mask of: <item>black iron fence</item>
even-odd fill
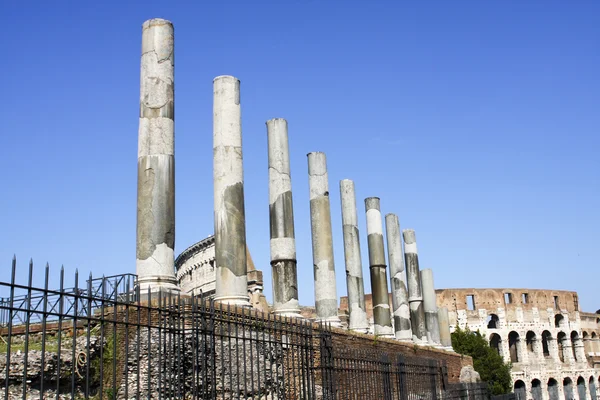
[[[5,399],[54,398],[132,399],[274,399],[311,400],[324,399],[441,400],[445,399],[488,400],[489,395],[484,385],[448,385],[445,365],[436,360],[422,359],[397,354],[335,347],[332,339],[336,334],[330,328],[307,321],[264,314],[245,308],[222,307],[201,295],[189,297],[162,292],[141,291],[135,284],[135,276],[127,275],[89,279],[79,288],[77,272],[73,287],[64,288],[64,270],[60,271],[60,287],[56,291],[48,288],[49,267],[45,268],[44,287],[33,287],[33,262],[29,265],[28,282],[23,284],[16,283],[16,260],[13,260],[10,283],[0,281],[0,292],[8,294],[0,303],[3,324],[0,328],[0,373]]]

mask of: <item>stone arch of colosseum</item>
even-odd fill
[[[472,331],[479,331],[506,362],[512,361],[511,377],[513,389],[522,395],[522,400],[599,400],[597,390],[600,385],[600,314],[582,312],[579,308],[576,292],[532,289],[445,289],[437,291],[439,307],[448,307],[451,327],[468,328]],[[471,307],[467,307],[468,298],[472,298]]]

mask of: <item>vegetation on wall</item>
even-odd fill
[[[480,375],[481,379],[487,383],[490,390],[493,395],[497,395],[511,392],[511,377],[510,373],[511,363],[505,363],[496,350],[490,347],[486,339],[481,335],[479,331],[473,332],[468,329],[463,330],[457,327],[452,334],[452,344],[453,348],[457,353],[471,356],[473,360],[473,367]]]

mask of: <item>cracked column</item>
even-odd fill
[[[315,288],[315,296],[316,320],[330,323],[335,326],[340,326],[340,321],[338,314],[338,309],[333,251],[330,206],[326,157],[323,152],[312,152],[307,155],[308,161],[311,225],[312,242]]]
[[[146,289],[179,291],[174,270],[175,210],[174,147],[174,32],[172,23],[162,19],[152,19],[144,22],[142,29],[142,43],[140,93],[140,112],[138,142],[137,232],[136,249],[136,272],[138,276],[138,284],[143,293]]]
[[[389,213],[385,217],[388,255],[388,260],[390,268],[390,277],[392,293],[392,301],[395,335],[396,339],[407,341],[412,340],[412,334],[408,299],[408,295],[404,273],[404,258],[402,248],[402,242],[398,217],[394,214]]]
[[[340,190],[342,214],[343,234],[347,286],[348,296],[349,318],[348,329],[364,333],[368,332],[368,322],[364,294],[364,286],[358,224],[355,190],[353,181],[348,179],[340,180]]]
[[[387,284],[387,278],[383,234],[382,219],[380,209],[380,199],[377,197],[370,197],[365,199],[365,206],[367,221],[368,247],[370,271],[374,324],[375,327],[374,332],[376,336],[393,337],[394,333],[392,327]]]
[[[270,244],[273,288],[274,313],[292,317],[301,317],[298,300],[296,251],[295,242],[293,209],[287,121],[281,118],[267,120],[269,183],[269,190],[270,204],[269,208],[270,224]]]
[[[449,316],[447,307],[442,307],[438,309],[438,320],[440,331],[440,341],[442,346],[449,350],[452,350],[451,334],[450,329]]]
[[[436,299],[436,295],[434,287],[433,273],[431,269],[423,269],[421,272],[421,278],[423,301],[423,306],[429,344],[440,344],[440,328],[438,318]]]
[[[405,254],[405,260],[408,291],[408,296],[411,320],[411,326],[413,334],[413,340],[427,342],[427,334],[424,311],[422,302],[423,300],[422,295],[418,257],[415,232],[411,229],[404,229],[403,235]]]
[[[216,271],[216,293],[215,300],[228,304],[250,306],[247,285],[246,235],[243,181],[241,117],[240,102],[240,80],[231,76],[218,76],[213,83],[214,94],[213,113],[213,161],[214,207],[215,255]]]

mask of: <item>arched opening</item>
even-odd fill
[[[547,383],[548,387],[549,400],[559,400],[558,382],[553,378],[550,378]]]
[[[571,335],[571,346],[572,350],[573,358],[576,362],[581,360],[578,360],[577,352],[577,348],[579,344],[579,336],[577,332],[572,330]]]
[[[560,361],[564,363],[565,361],[565,353],[566,349],[565,348],[566,334],[563,332],[559,332],[557,336],[557,341],[559,357]]]
[[[497,353],[502,356],[501,351],[501,338],[499,334],[493,333],[494,334],[490,335],[490,347],[491,347],[496,350]]]
[[[526,335],[526,344],[528,353],[533,354],[535,353],[535,348],[536,336],[534,332],[532,331],[528,331]]]
[[[595,353],[599,351],[598,334],[597,336],[596,332],[592,332],[591,335],[590,351]]]
[[[533,400],[543,400],[541,381],[537,379],[533,379],[531,383],[531,392]]]
[[[521,380],[517,380],[514,384],[514,391],[516,399],[517,400],[526,400],[527,396],[526,395],[526,387],[525,383]]]
[[[568,378],[564,378],[563,383],[563,391],[565,400],[574,400],[573,384],[571,379],[567,377]]]
[[[585,379],[581,376],[579,376],[577,380],[577,389],[579,396],[579,400],[587,400],[587,392]]]
[[[590,396],[591,400],[597,400],[596,386],[595,381],[593,376],[590,376],[589,381],[589,388]]]
[[[511,362],[515,363],[520,361],[519,360],[518,343],[520,339],[518,333],[514,331],[511,331],[508,336],[509,342],[509,349]]]
[[[550,357],[549,343],[552,338],[551,333],[546,330],[542,332],[542,344],[543,356],[546,357]]]
[[[565,323],[564,318],[565,317],[560,314],[556,314],[555,317],[555,327],[558,328],[563,328]]]
[[[498,329],[499,327],[499,317],[495,314],[490,314],[487,319],[487,328],[490,329]]]

